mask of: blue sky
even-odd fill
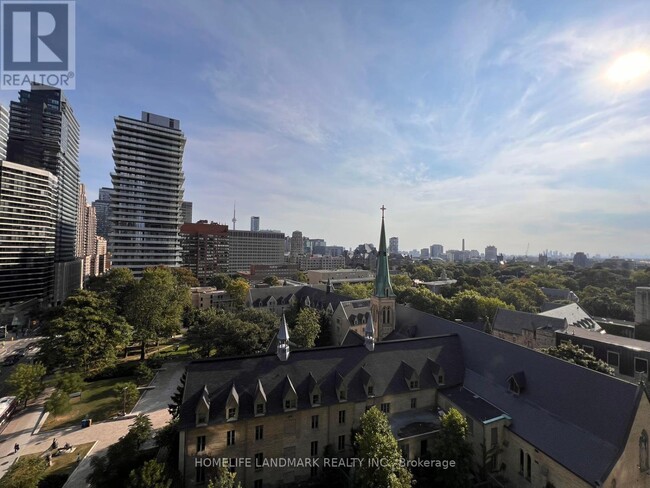
[[[650,253],[650,73],[623,83],[610,81],[606,73],[619,57],[633,51],[650,53],[650,2],[572,1],[525,2],[231,1],[83,1],[77,2],[77,89],[67,93],[82,127],[81,158],[82,178],[94,199],[99,186],[110,186],[113,116],[139,116],[142,109],[180,119],[187,141],[184,163],[186,199],[193,201],[195,217],[230,223],[233,201],[237,200],[238,228],[248,228],[250,215],[259,215],[262,228],[296,231],[347,247],[378,240],[381,204],[387,205],[387,234],[400,237],[400,247],[407,250],[441,243],[447,248],[459,248],[463,236],[469,248],[483,249],[490,243],[507,252],[523,253],[529,243],[531,254],[547,249],[605,254]],[[4,103],[16,97],[15,93],[1,92]]]

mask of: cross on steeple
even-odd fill
[[[386,209],[386,208],[383,204],[382,207],[380,209],[382,212],[382,220],[384,217],[384,212]]]

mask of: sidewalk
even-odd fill
[[[133,422],[133,415],[140,413],[148,415],[155,430],[163,427],[171,418],[167,408],[171,400],[171,396],[176,390],[183,372],[185,363],[166,363],[152,382],[153,389],[145,391],[132,411],[132,415],[118,420],[112,420],[96,423],[84,429],[76,425],[49,431],[32,434],[44,410],[43,405],[52,392],[52,388],[47,389],[30,405],[22,412],[11,420],[0,437],[0,478],[17,458],[13,453],[13,445],[19,442],[20,448],[18,455],[44,452],[55,437],[61,445],[67,442],[73,445],[97,441],[93,449],[80,464],[65,484],[66,488],[84,488],[88,486],[85,480],[90,472],[92,457],[105,454],[107,448],[128,432],[129,427]]]

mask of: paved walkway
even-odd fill
[[[155,429],[161,428],[171,419],[167,409],[171,395],[176,390],[186,363],[166,363],[151,383],[155,388],[144,393],[134,408],[131,415],[119,420],[100,422],[82,430],[79,426],[71,426],[31,435],[42,411],[42,407],[35,407],[33,411],[29,409],[13,419],[3,433],[4,442],[0,442],[0,476],[4,474],[15,458],[13,452],[13,446],[17,441],[21,447],[19,455],[45,451],[55,437],[60,445],[67,442],[73,445],[97,441],[94,448],[70,477],[65,488],[79,488],[88,486],[85,480],[90,471],[90,457],[105,454],[107,448],[127,433],[135,415],[142,412],[148,415]]]

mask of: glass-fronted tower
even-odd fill
[[[120,116],[116,117],[113,135],[115,171],[111,174],[113,186],[110,203],[110,217],[109,250],[112,256],[112,267],[122,267],[131,269],[136,277],[141,277],[145,268],[160,265],[179,267],[182,261],[181,254],[180,229],[182,222],[182,208],[184,175],[182,169],[183,152],[186,140],[178,120],[143,112],[141,120]]]

